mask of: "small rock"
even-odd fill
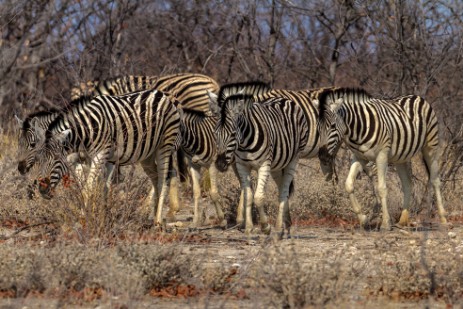
[[[453,239],[454,238],[456,238],[456,233],[451,231],[449,233],[448,231],[448,236]]]

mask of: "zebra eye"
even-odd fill
[[[30,144],[31,148],[35,148],[36,147],[36,143],[35,142],[31,142]]]

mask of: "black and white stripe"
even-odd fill
[[[180,117],[176,107],[171,98],[159,90],[148,90],[120,96],[98,96],[94,98],[81,98],[71,106],[68,111],[62,113],[49,125],[44,145],[37,152],[38,162],[42,170],[40,191],[43,196],[48,197],[67,171],[61,167],[66,165],[65,159],[60,155],[65,148],[65,153],[76,152],[80,149],[84,149],[92,160],[92,166],[83,191],[84,199],[88,200],[89,190],[95,187],[102,165],[108,162],[122,166],[136,163],[140,163],[159,193],[155,224],[160,224],[162,207],[167,194],[167,182],[170,159],[176,145],[180,123]],[[152,196],[153,205],[157,196]]]
[[[160,90],[175,97],[182,107],[198,111],[207,112],[209,108],[208,103],[208,98],[206,91],[217,93],[220,87],[215,80],[208,76],[202,74],[192,73],[180,73],[160,76],[134,76],[130,75],[117,77],[99,82],[98,81],[88,82],[80,87],[75,87],[72,91],[72,99],[76,99],[83,95],[89,95],[93,96],[102,95],[119,95],[137,91],[153,89]]]
[[[303,111],[306,118],[306,122],[309,127],[307,129],[309,134],[306,146],[302,153],[300,155],[301,158],[313,158],[318,155],[320,160],[321,168],[326,177],[326,180],[331,180],[335,174],[335,181],[337,179],[334,162],[334,158],[339,148],[336,148],[331,156],[321,152],[325,155],[320,155],[320,149],[323,143],[318,121],[318,96],[323,90],[329,88],[319,88],[321,89],[300,90],[272,89],[255,96],[255,99],[259,101],[277,97],[285,98],[291,100],[299,106]],[[339,145],[339,139],[336,144]]]
[[[276,225],[277,229],[289,229],[291,224],[288,199],[292,182],[299,157],[306,146],[309,133],[303,110],[292,101],[284,98],[271,98],[263,101],[255,102],[253,95],[236,94],[228,96],[223,93],[237,93],[229,90],[238,88],[236,84],[222,86],[217,99],[211,98],[211,110],[218,114],[219,120],[216,127],[217,147],[217,160],[216,164],[219,171],[225,171],[236,159],[236,166],[240,179],[242,194],[246,216],[245,220],[246,232],[250,233],[253,227],[251,212],[253,200],[259,210],[261,227],[264,232],[270,232],[268,220],[263,207],[266,183],[271,174],[279,186],[279,212]],[[252,193],[250,177],[252,170],[258,170],[258,179],[254,199]]]
[[[194,211],[193,226],[198,227],[202,224],[205,217],[205,207],[200,208],[201,189],[200,186],[200,169],[203,167],[208,169],[211,183],[210,196],[216,210],[218,220],[221,226],[226,226],[226,221],[220,203],[220,199],[217,181],[217,176],[218,172],[214,163],[216,158],[216,140],[214,131],[218,118],[213,116],[211,113],[206,113],[183,108],[179,109],[181,117],[181,124],[180,128],[181,136],[181,140],[180,144],[183,152],[188,160],[193,187],[194,203]]]
[[[208,110],[208,97],[207,92],[218,92],[219,87],[216,81],[206,75],[191,73],[180,73],[163,76],[122,76],[102,81],[91,81],[73,88],[71,92],[74,99],[78,101],[81,96],[86,95],[93,97],[99,95],[120,95],[143,90],[156,89],[167,92],[178,100],[182,106],[194,111],[204,111]],[[27,117],[25,121],[18,120],[20,126],[19,145],[19,161],[18,168],[22,174],[26,173],[35,163],[36,154],[35,147],[41,143],[45,137],[45,132],[49,124],[59,115],[59,111],[35,113]],[[168,215],[171,216],[180,208],[179,196],[177,186],[176,170],[171,168],[170,204],[170,211]],[[108,179],[106,183],[108,187],[111,178],[113,166],[107,164],[107,173]],[[83,169],[81,165],[74,162],[76,166],[76,175],[81,178]],[[73,154],[67,158],[81,161],[86,158],[81,155]],[[183,174],[185,173],[182,169],[179,173]],[[67,163],[72,163],[69,159]],[[180,163],[179,167],[184,167]]]
[[[362,226],[366,224],[367,219],[354,195],[354,184],[357,174],[364,169],[369,169],[366,165],[369,161],[375,162],[378,176],[378,193],[382,206],[383,215],[381,228],[390,229],[391,225],[387,205],[386,171],[388,163],[395,165],[401,181],[404,194],[403,208],[399,224],[407,226],[409,219],[408,209],[411,201],[412,187],[411,162],[412,157],[421,152],[435,193],[439,216],[442,223],[446,223],[445,213],[440,190],[439,167],[439,142],[438,121],[435,113],[429,104],[421,97],[414,95],[407,95],[389,99],[377,99],[360,89],[340,88],[324,90],[319,96],[319,115],[321,127],[326,131],[326,152],[331,154],[336,147],[336,141],[341,137],[354,155],[354,161],[351,167],[346,183],[346,189],[350,196],[353,208],[359,219]]]

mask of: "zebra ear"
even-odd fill
[[[17,122],[19,127],[22,128],[23,126],[24,121],[22,120],[15,114],[15,116],[14,116]]]
[[[185,112],[183,110],[180,106],[178,106],[177,111],[179,115],[181,120],[183,120],[185,116]]]
[[[335,113],[340,109],[344,101],[345,100],[341,97],[334,100],[334,102],[331,102],[330,105],[330,110]]]
[[[209,98],[209,108],[211,112],[215,115],[219,115],[220,113],[220,108],[218,104],[218,96],[214,93],[208,90],[207,89],[207,94]]]
[[[246,105],[246,102],[243,100],[239,100],[239,101],[233,104],[230,108],[230,110],[233,115],[237,115],[243,112],[244,109]]]
[[[41,138],[38,139],[43,140],[45,139],[45,134],[46,134],[45,130],[41,127],[39,126],[37,118],[33,118],[31,121],[31,126],[33,126],[36,134],[36,135]]]
[[[319,107],[319,100],[317,99],[313,99],[311,100],[314,107],[318,109]]]
[[[71,129],[67,129],[54,135],[53,138],[55,138],[59,143],[64,144],[69,136],[71,132]]]

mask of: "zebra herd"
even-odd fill
[[[375,163],[378,176],[378,193],[382,208],[382,229],[390,230],[391,222],[387,206],[386,169],[388,164],[396,164],[404,195],[403,208],[399,224],[407,226],[412,189],[410,159],[421,151],[434,190],[441,223],[446,224],[446,218],[440,190],[439,170],[439,141],[437,117],[429,104],[419,96],[409,95],[386,100],[373,97],[362,89],[331,87],[298,91],[273,89],[263,82],[250,82],[219,85],[212,78],[199,74],[184,73],[159,77],[143,76],[125,76],[101,82],[90,82],[72,91],[73,101],[63,110],[34,113],[22,120],[17,118],[20,127],[18,169],[23,175],[33,169],[37,176],[39,193],[46,198],[51,198],[57,185],[68,177],[73,166],[80,171],[82,162],[90,166],[82,192],[85,205],[91,204],[90,191],[100,187],[106,193],[116,167],[140,163],[152,183],[153,188],[149,200],[155,225],[161,225],[163,206],[170,190],[170,205],[169,216],[174,216],[178,209],[177,170],[183,175],[185,160],[192,178],[194,201],[193,226],[198,227],[203,224],[205,210],[201,207],[200,168],[208,168],[211,180],[211,195],[221,226],[226,225],[217,185],[218,174],[232,167],[240,182],[241,194],[237,212],[237,223],[244,226],[248,235],[253,229],[251,211],[253,204],[258,208],[261,231],[268,234],[271,230],[264,208],[264,195],[269,175],[276,181],[279,193],[279,206],[275,229],[290,233],[291,223],[289,201],[299,158],[319,157],[322,170],[328,180],[336,177],[334,159],[342,141],[352,151],[354,158],[346,182],[346,189],[361,226],[366,226],[368,220],[354,194],[354,182],[359,172],[368,170],[367,162]],[[257,171],[257,184],[253,193],[251,185],[251,170]]]

